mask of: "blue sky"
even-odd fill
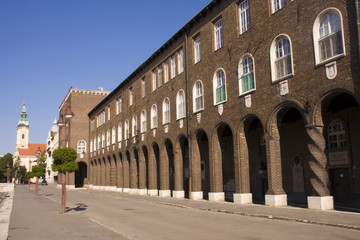
[[[0,0],[0,82],[1,86],[0,99],[0,155],[8,153],[14,153],[16,141],[16,129],[20,116],[23,101],[25,101],[30,125],[30,143],[46,143],[47,134],[51,127],[52,122],[58,115],[58,108],[68,91],[69,87],[94,90],[101,86],[107,91],[113,90],[129,75],[194,16],[210,2],[210,0],[158,0],[154,1],[142,0],[133,1],[114,0]]]

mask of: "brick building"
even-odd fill
[[[358,19],[359,6],[353,1],[340,0],[336,1],[244,0],[212,1],[139,67],[89,113],[90,123],[90,185],[96,189],[119,190],[136,194],[182,197],[241,203],[261,202],[277,206],[289,203],[307,203],[310,208],[331,209],[334,203],[354,203],[360,201],[360,97]]]
[[[88,153],[89,152],[88,147],[89,131],[88,124],[89,120],[87,114],[91,109],[109,94],[109,92],[103,91],[100,87],[98,91],[77,89],[70,88],[70,89],[59,108],[59,119],[57,123],[59,127],[58,131],[59,133],[59,141],[58,145],[61,147],[70,147],[76,150],[78,154],[76,160],[79,166],[79,170],[74,173],[67,174],[66,182],[70,187],[81,187],[87,183]]]

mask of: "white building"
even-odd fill
[[[57,183],[57,176],[58,176],[57,172],[53,172],[51,167],[53,163],[53,161],[52,154],[55,149],[59,147],[59,128],[57,124],[57,120],[55,119],[52,124],[52,126],[51,131],[49,131],[47,139],[47,143],[46,162],[46,175],[45,175],[47,183]]]

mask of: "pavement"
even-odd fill
[[[7,191],[8,196],[0,206],[0,240],[13,239],[48,239],[50,235],[53,240],[62,239],[65,235],[67,239],[119,239],[119,235],[102,226],[100,222],[95,222],[79,214],[81,206],[77,209],[71,209],[65,214],[59,214],[60,208],[59,202],[54,201],[51,197],[60,193],[60,189],[56,189],[56,186],[50,184],[47,186],[39,186],[39,196],[35,196],[33,189],[29,191],[27,186],[20,185],[16,185],[14,193],[11,189]],[[153,204],[157,204],[164,205],[176,208],[184,208],[223,213],[240,215],[257,218],[269,219],[269,221],[283,221],[298,222],[304,224],[322,225],[337,228],[351,229],[360,232],[360,213],[332,210],[322,211],[288,206],[286,207],[274,207],[252,204],[241,205],[227,202],[213,202],[205,200],[196,200],[156,197],[133,195],[126,193],[81,188],[73,190],[68,189],[69,195],[71,191],[83,191],[90,195],[103,196],[127,199],[140,203],[149,202]],[[30,232],[35,232],[37,237],[31,238]],[[10,220],[5,218],[10,217],[10,211],[11,215]]]

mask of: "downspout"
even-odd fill
[[[358,41],[358,48],[359,62],[360,60],[360,21],[359,17],[360,19],[359,12],[359,0],[355,0],[356,17],[357,25]]]
[[[191,158],[192,160],[191,141],[191,134],[189,124],[190,117],[189,104],[189,100],[190,96],[189,91],[189,86],[188,67],[188,39],[189,27],[187,27],[185,34],[185,72],[186,92],[186,123],[187,133],[188,147],[188,151],[189,177],[189,199],[191,199],[192,185],[192,163]]]

